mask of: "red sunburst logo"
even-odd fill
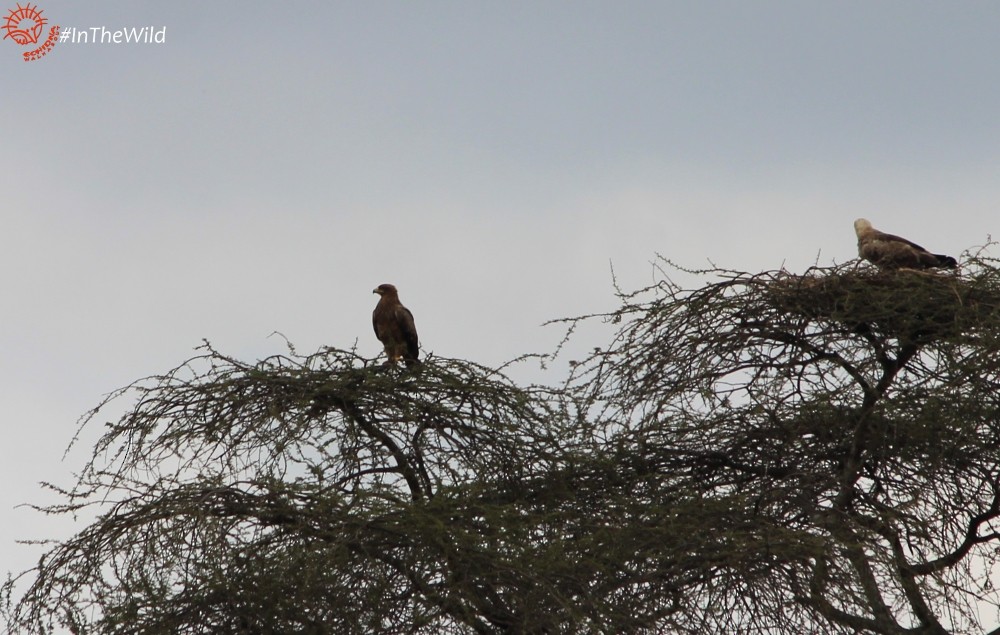
[[[18,45],[36,44],[48,20],[41,15],[43,11],[29,4],[23,7],[18,4],[16,9],[11,9],[2,28],[6,33],[2,39],[12,38]]]

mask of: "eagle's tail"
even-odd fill
[[[943,268],[956,268],[958,264],[956,259],[950,256],[938,254],[934,254],[934,256],[938,262],[937,266]]]

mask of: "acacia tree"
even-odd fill
[[[134,399],[124,416],[108,425],[80,479],[51,514],[96,507],[97,519],[75,536],[50,548],[37,567],[6,584],[6,614],[12,632],[137,633],[563,633],[605,632],[742,633],[986,633],[1000,621],[991,578],[1000,532],[1000,271],[990,259],[971,257],[961,275],[874,271],[854,263],[805,273],[707,271],[708,282],[689,291],[670,281],[622,297],[621,309],[602,317],[620,326],[612,342],[574,365],[569,380],[560,387],[518,386],[499,371],[463,361],[430,357],[416,372],[381,368],[349,351],[326,349],[307,357],[291,353],[248,364],[211,349],[164,375],[148,378],[112,395],[104,405]],[[99,421],[100,407],[85,419]]]
[[[649,303],[626,304],[613,318],[627,321],[611,349],[596,353],[580,373],[607,426],[621,426],[614,441],[671,475],[671,488],[727,507],[722,515],[738,519],[735,525],[705,525],[702,530],[740,556],[713,564],[711,574],[686,589],[687,609],[678,612],[676,629],[683,632],[815,632],[818,623],[833,633],[975,633],[998,623],[993,579],[1000,511],[1000,278],[992,262],[973,258],[962,277],[905,270],[884,272],[850,266],[815,270],[801,277],[775,271],[757,275],[715,271],[723,280],[688,293],[667,280],[659,285],[660,297]],[[715,552],[712,539],[701,537],[695,549],[702,557]]]

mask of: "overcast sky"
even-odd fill
[[[749,271],[846,262],[857,254],[851,221],[860,216],[938,252],[957,255],[995,233],[1000,184],[1000,3],[919,1],[787,2],[383,1],[292,3],[37,0],[49,23],[65,30],[165,28],[164,43],[58,44],[42,59],[25,63],[12,39],[0,40],[0,182],[3,196],[0,238],[0,399],[4,415],[0,435],[0,572],[29,567],[39,554],[13,540],[64,535],[66,528],[16,504],[44,499],[39,481],[69,484],[84,455],[61,459],[79,416],[114,388],[182,362],[205,337],[228,354],[251,360],[284,350],[278,330],[307,353],[325,344],[379,354],[370,321],[375,285],[392,281],[416,318],[424,351],[495,365],[527,352],[551,351],[561,334],[543,321],[613,308],[612,265],[623,288],[650,284],[657,253],[691,268],[709,263]],[[565,375],[565,358],[547,373],[557,381]]]

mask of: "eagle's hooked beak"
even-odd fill
[[[374,294],[378,294],[381,295],[381,293],[380,289],[376,288],[373,291]]]

